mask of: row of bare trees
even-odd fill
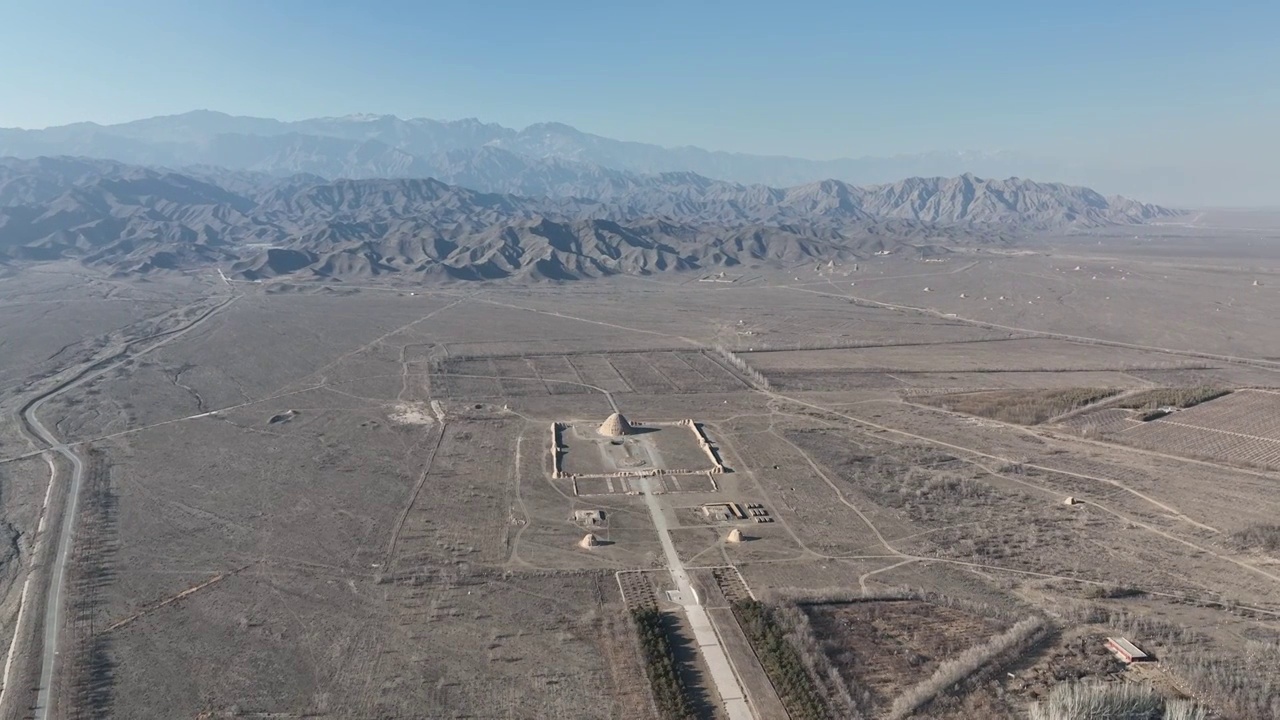
[[[903,692],[892,704],[888,717],[895,720],[909,717],[916,710],[986,666],[1032,644],[1046,632],[1046,624],[1042,617],[1031,616],[1016,623],[1006,631],[966,650],[959,655],[941,663],[932,675]]]
[[[717,345],[712,349],[721,359],[744,375],[754,388],[766,391],[770,389],[770,384],[767,378],[748,364],[745,359],[721,345]]]
[[[67,662],[63,681],[68,690],[59,701],[65,716],[73,719],[109,717],[113,700],[114,666],[106,627],[108,623],[103,610],[106,587],[115,580],[114,562],[117,551],[117,498],[111,485],[110,469],[105,452],[91,448],[87,450],[77,530],[69,567],[72,599],[68,608],[68,644],[63,656]]]
[[[1255,718],[1280,718],[1280,633],[1258,630],[1255,637],[1230,647],[1220,647],[1197,631],[1153,617],[1128,613],[1089,603],[1063,607],[1057,611],[1067,620],[1105,625],[1141,641],[1144,649],[1157,648],[1160,664],[1182,682],[1185,690],[1228,717]]]
[[[1167,698],[1156,693],[1151,687],[1130,683],[1073,682],[1060,684],[1051,690],[1047,699],[1033,704],[1030,709],[1030,720],[1087,720],[1091,718],[1105,718],[1109,720],[1207,720],[1209,714],[1205,708],[1189,700]]]

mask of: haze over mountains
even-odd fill
[[[541,194],[567,171],[565,161],[595,166],[594,170],[575,165],[573,173],[620,171],[643,174],[687,172],[730,182],[786,187],[834,178],[854,184],[889,183],[909,177],[949,177],[969,173],[984,177],[1027,177],[1090,184],[1092,173],[1012,152],[942,152],[825,161],[710,151],[694,147],[669,148],[596,136],[560,123],[540,123],[518,130],[470,119],[449,122],[421,118],[406,120],[386,115],[363,115],[284,122],[271,119],[232,116],[205,110],[111,125],[81,123],[38,130],[0,129],[0,156],[30,157],[71,155],[111,159],[134,164],[173,167],[208,165],[280,175],[308,173],[330,178],[432,177],[489,191]],[[1144,190],[1169,181],[1146,178],[1122,184]]]
[[[249,279],[288,274],[309,277],[345,278],[388,273],[411,273],[457,279],[495,279],[515,276],[564,280],[615,274],[726,267],[762,262],[780,264],[861,257],[895,247],[931,254],[963,245],[1002,243],[1027,230],[1142,222],[1172,215],[1175,211],[1122,198],[1106,198],[1086,188],[1016,179],[914,178],[883,186],[859,187],[832,179],[784,189],[716,181],[688,172],[645,175],[557,159],[537,160],[491,146],[469,151],[443,151],[454,162],[442,175],[469,188],[426,178],[327,179],[315,174],[277,175],[201,165],[181,171],[70,157],[0,160],[0,257],[15,262],[72,258],[128,275],[220,266]],[[401,168],[417,173],[412,160]],[[516,192],[484,192],[487,187]]]

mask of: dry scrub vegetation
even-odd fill
[[[1231,390],[1207,386],[1186,388],[1159,388],[1141,392],[1123,398],[1111,405],[1112,407],[1137,410],[1153,410],[1164,407],[1188,408],[1229,394]]]
[[[1013,424],[1026,425],[1037,425],[1058,416],[1100,401],[1117,394],[1119,390],[1108,388],[1073,388],[1048,390],[1006,390],[963,393],[919,398],[915,401],[949,411],[978,416]]]
[[[1073,523],[1064,523],[1057,504],[1048,504],[1028,494],[1001,490],[982,479],[983,473],[963,464],[953,456],[924,445],[890,446],[871,455],[852,455],[838,433],[819,430],[786,432],[786,436],[819,462],[831,468],[858,493],[877,506],[898,512],[914,525],[934,530],[915,541],[912,552],[942,558],[981,562],[999,561],[1004,566],[1038,572],[1071,571],[1073,557],[1061,550],[1080,541],[1080,529]],[[1008,517],[1017,517],[1019,522],[1009,522]]]
[[[1019,650],[1033,643],[1045,634],[1045,624],[1042,618],[1033,616],[1023,619],[1003,633],[970,648],[959,655],[940,664],[930,677],[906,690],[894,701],[888,716],[894,720],[906,719],[916,710],[985,667],[997,664],[1002,659],[1008,659]]]
[[[777,610],[754,600],[746,600],[733,603],[733,612],[792,720],[825,720],[841,716],[832,712],[811,670],[815,666],[812,661],[805,663],[797,645]]]
[[[1252,525],[1234,533],[1231,539],[1242,548],[1261,550],[1265,552],[1275,552],[1280,551],[1280,525],[1271,524]]]
[[[792,718],[838,718],[852,720],[876,717],[907,718],[944,696],[963,695],[973,683],[990,674],[1051,631],[1041,617],[1028,617],[1009,625],[1017,611],[902,587],[872,598],[838,593],[808,594],[781,599],[766,605],[757,602],[739,603],[734,610]]]
[[[1007,623],[1020,610],[958,600],[941,595],[903,588],[872,598],[827,594],[820,597],[792,597],[761,608],[779,629],[773,638],[793,677],[803,668],[808,679],[794,681],[798,686],[819,691],[825,703],[822,711],[802,712],[787,704],[794,717],[887,718],[969,717],[965,712],[986,712],[988,717],[1024,717],[1027,700],[1041,698],[1031,717],[1035,720],[1075,720],[1087,718],[1142,718],[1146,720],[1203,720],[1214,708],[1214,717],[1263,718],[1280,717],[1280,636],[1255,639],[1227,648],[1194,631],[1160,620],[1081,602],[1055,608],[1053,624],[1037,614],[1007,625],[966,625],[957,611]],[[1156,657],[1180,688],[1197,698],[1196,703],[1166,697],[1145,684],[1117,696],[1088,683],[1088,678],[1113,675],[1122,667],[1100,648],[1102,636],[1113,632],[1133,638]],[[1085,649],[1105,662],[1080,666],[1072,652]],[[1016,685],[1002,680],[1004,668],[1017,672]],[[856,613],[833,623],[846,608]],[[947,643],[966,643],[963,649],[947,649]],[[769,663],[765,663],[776,686],[780,683]],[[926,603],[934,607],[933,613],[919,613]]]
[[[1067,608],[1063,613],[1067,621],[1102,625],[1117,630],[1141,643],[1144,650],[1155,655],[1163,667],[1180,680],[1196,697],[1203,698],[1225,717],[1251,718],[1280,718],[1280,635],[1265,635],[1225,648],[1215,644],[1199,633],[1165,621],[1092,605]]]
[[[1207,720],[1207,710],[1190,701],[1166,698],[1157,694],[1150,688],[1133,684],[1069,683],[1054,688],[1047,700],[1031,705],[1030,720],[1091,720],[1097,718],[1112,720]]]

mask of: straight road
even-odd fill
[[[670,537],[665,516],[654,491],[651,477],[641,477],[639,481],[665,554],[669,571],[676,585],[680,602],[693,630],[696,644],[708,667],[710,676],[723,703],[729,720],[756,720],[737,675],[721,643],[710,618],[704,609]]]

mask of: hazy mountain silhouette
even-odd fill
[[[449,155],[452,151],[492,148],[509,151],[530,160],[570,161],[633,173],[691,172],[732,182],[786,187],[831,178],[857,184],[882,183],[914,176],[956,176],[967,172],[990,177],[1024,176],[1059,177],[1065,170],[1015,153],[934,152],[890,157],[868,157],[819,161],[796,158],[710,151],[694,147],[671,148],[612,139],[580,131],[563,123],[538,123],[519,131],[472,119],[445,121],[365,115],[284,122],[201,110],[173,116],[156,117],[113,125],[82,123],[39,130],[0,129],[0,156],[70,155],[112,159],[137,164],[177,167],[202,164],[281,175],[305,172],[336,178],[409,177],[438,176],[458,159]]]
[[[282,178],[265,173],[203,167],[181,172],[76,158],[0,159],[0,258],[18,262],[72,258],[127,274],[196,268],[217,264],[250,279],[290,274],[335,277],[411,273],[458,279],[492,279],[516,276],[565,279],[766,262],[778,264],[859,257],[894,247],[932,253],[956,246],[1005,242],[1026,229],[1139,222],[1172,214],[1168,209],[1121,199],[1107,199],[1089,189],[1015,179],[913,178],[890,185],[859,187],[831,180],[785,189],[732,184],[682,172],[645,176],[556,161],[549,165],[492,148],[449,153],[455,175],[557,190],[535,198],[470,189],[432,179],[329,180],[305,173]]]

